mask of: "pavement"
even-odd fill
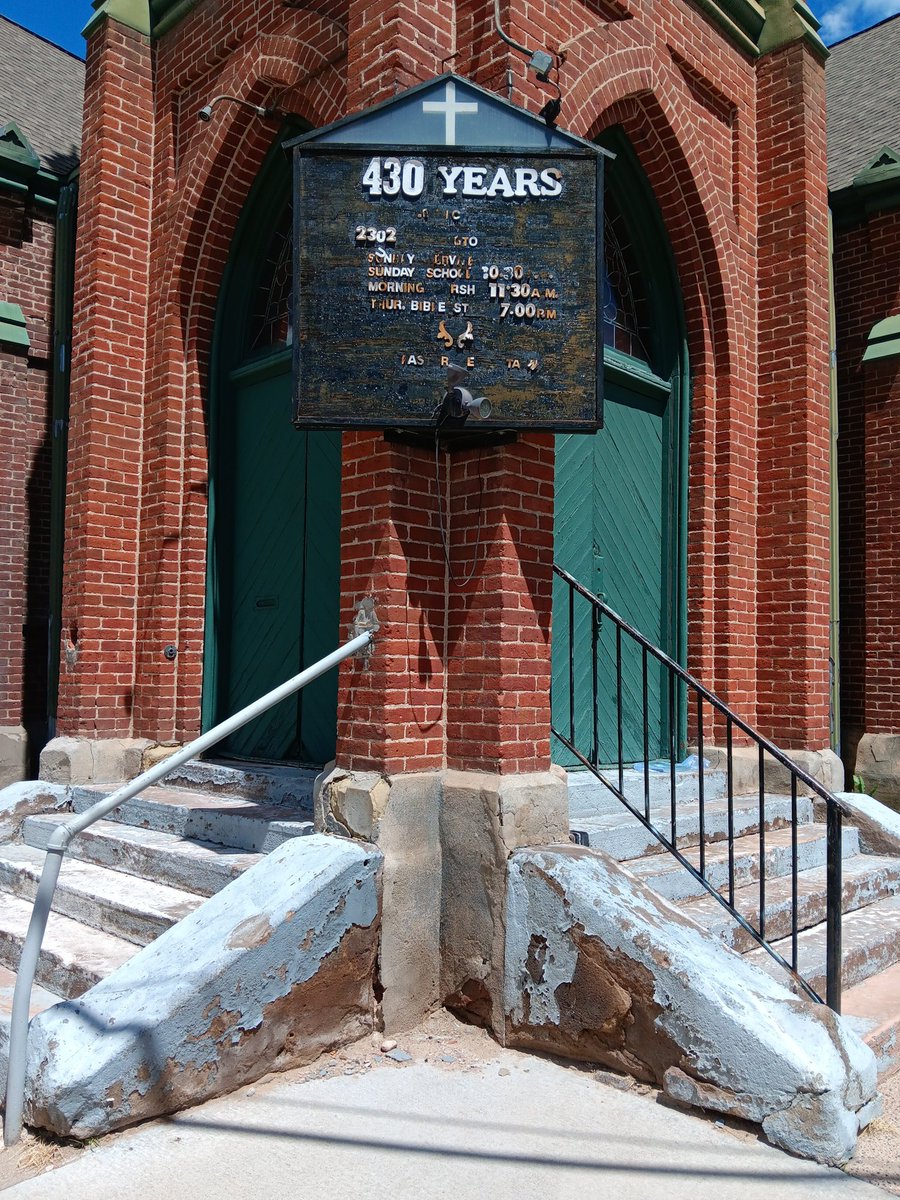
[[[245,1200],[284,1196],[339,1200],[376,1195],[396,1200],[583,1200],[587,1197],[741,1200],[826,1197],[878,1200],[885,1192],[835,1170],[790,1157],[760,1142],[750,1130],[691,1115],[660,1102],[656,1092],[603,1072],[585,1070],[498,1047],[480,1031],[453,1025],[445,1015],[401,1038],[398,1049],[383,1053],[377,1043],[360,1043],[306,1069],[277,1077],[179,1114],[102,1140],[80,1152],[73,1161],[4,1190],[2,1200]]]

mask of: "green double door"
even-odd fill
[[[556,562],[658,647],[677,657],[680,581],[678,545],[678,502],[677,435],[671,383],[652,377],[645,366],[613,355],[605,386],[605,428],[595,435],[559,435],[556,444],[555,554]],[[591,606],[577,595],[570,611],[568,585],[555,576],[553,619],[553,725],[571,739],[582,754],[591,758],[595,738],[599,762],[610,765],[618,761],[619,695],[622,713],[622,759],[627,764],[644,758],[644,673],[641,653],[626,635],[621,642],[621,688],[618,682],[615,626],[601,619],[594,651]],[[669,696],[661,670],[651,657],[648,662],[646,716],[650,758],[668,753]],[[578,760],[555,738],[554,759],[567,767]],[[594,688],[597,690],[597,722],[594,728]]]
[[[214,710],[208,723],[228,716],[336,648],[339,637],[340,434],[336,432],[299,432],[291,424],[290,350],[285,350],[232,371],[221,400],[216,468],[212,568],[214,587],[214,651],[208,664],[212,679]],[[322,764],[334,757],[338,674],[334,670],[239,730],[218,751],[235,758]]]

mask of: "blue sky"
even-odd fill
[[[80,31],[91,15],[92,8],[89,0],[0,0],[0,13],[70,51],[83,56],[84,44]],[[900,0],[810,0],[810,5],[822,23],[822,33],[826,42],[830,44],[879,21],[900,12]]]

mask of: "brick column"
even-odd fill
[[[515,444],[439,455],[437,470],[433,448],[392,444],[379,433],[344,433],[342,479],[342,622],[346,629],[361,598],[372,596],[381,627],[368,670],[358,660],[344,666],[339,683],[337,769],[323,789],[317,816],[320,826],[376,841],[385,855],[380,965],[385,1028],[402,1030],[445,1001],[501,1028],[506,860],[515,847],[565,839],[567,831],[566,785],[549,770],[550,615],[552,571],[553,436],[524,434]],[[445,0],[403,9],[396,0],[356,0],[350,10],[348,104],[351,112],[443,71],[441,60],[453,51],[451,9]],[[442,505],[450,507],[441,532]]]
[[[145,366],[153,103],[150,39],[106,17],[97,24],[88,43],[75,293],[67,503],[66,558],[62,626],[62,659],[59,704],[59,732],[97,737],[126,736],[132,732],[137,564]]]
[[[524,435],[514,445],[460,455],[453,467],[449,497],[453,513],[450,547],[454,575],[461,581],[473,574],[468,585],[450,579],[447,711],[447,757],[449,767],[512,774],[545,771],[550,767],[550,634],[552,589],[554,444],[552,434]]]
[[[385,442],[378,434],[344,434],[342,497],[342,625],[348,629],[359,599],[372,595],[381,627],[369,668],[356,661],[344,665],[340,682],[337,761],[341,768],[389,774],[445,767],[510,774],[546,771],[550,764],[550,634],[553,538],[553,435],[525,435],[512,445],[440,456],[441,497],[437,497],[434,453]],[[451,567],[446,564],[438,504],[442,505]]]
[[[351,0],[349,7],[347,103],[348,111],[353,112],[388,99],[395,93],[447,70],[443,61],[454,51],[455,7],[451,0],[426,0],[412,4],[402,0]]]
[[[829,747],[829,295],[824,70],[815,53],[801,39],[763,57],[758,65],[759,251],[760,348],[759,359],[758,626],[759,728],[786,748],[816,750]]]
[[[339,689],[337,762],[343,769],[389,773],[438,769],[444,764],[443,691],[444,563],[437,523],[434,457],[429,451],[387,443],[379,434],[348,432],[343,436],[341,561],[342,631],[346,632],[353,619],[356,603],[365,596],[374,596],[380,626],[376,650],[367,669],[356,659],[342,666]]]

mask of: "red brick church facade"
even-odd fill
[[[78,234],[58,733],[86,738],[184,742],[200,730],[207,595],[208,394],[217,299],[240,212],[279,127],[232,102],[219,103],[205,124],[197,113],[218,94],[276,107],[317,128],[449,69],[537,113],[549,95],[496,33],[490,3],[289,3],[285,0],[131,4],[105,0],[89,27]],[[614,125],[624,131],[659,207],[678,273],[691,378],[686,527],[687,666],[745,717],[786,749],[820,751],[829,747],[829,331],[824,49],[803,6],[602,0],[523,5],[503,4],[503,25],[516,40],[559,56],[563,127],[592,140]],[[433,456],[368,432],[345,432],[341,476],[341,634],[361,596],[375,596],[381,629],[372,665],[342,667],[336,735],[339,766],[390,773],[455,766],[511,774],[546,770],[550,763],[549,705],[554,443],[549,433],[525,434],[513,445],[453,456],[451,485],[474,512],[478,471],[491,481],[482,501],[481,546],[462,538],[453,549],[463,575],[481,554],[471,585],[445,593],[443,554],[434,519]]]

